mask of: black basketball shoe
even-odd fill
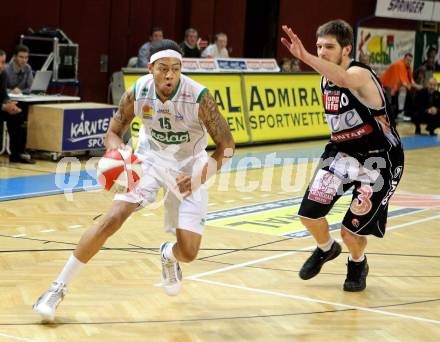
[[[317,275],[320,271],[324,263],[331,260],[336,258],[340,254],[342,249],[340,244],[338,242],[334,241],[332,245],[330,250],[326,252],[322,251],[318,246],[312,254],[306,261],[302,267],[299,273],[300,278],[304,280],[310,279]]]
[[[344,291],[354,292],[363,291],[366,287],[366,278],[369,271],[369,267],[367,261],[367,257],[361,262],[356,262],[348,260],[347,267],[347,277],[345,280],[343,287]]]

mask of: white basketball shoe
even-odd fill
[[[168,296],[174,296],[178,294],[181,288],[182,274],[178,261],[173,261],[164,256],[164,248],[170,242],[164,242],[160,247],[161,260],[162,268],[162,286]]]
[[[67,292],[67,288],[65,284],[61,282],[53,282],[49,290],[42,295],[33,306],[33,311],[41,315],[44,322],[45,321],[53,322],[55,318],[55,313],[57,307],[64,297]]]

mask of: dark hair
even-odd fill
[[[163,34],[163,29],[160,27],[154,27],[151,29],[150,36],[151,36],[156,32],[162,32]]]
[[[167,49],[173,50],[183,55],[183,53],[181,49],[178,44],[174,41],[169,39],[163,39],[163,40],[155,42],[152,43],[149,50],[148,56],[147,56],[149,61],[151,55],[152,56],[155,53],[165,50],[169,50]]]
[[[190,34],[192,33],[196,33],[197,35],[198,31],[196,29],[192,28],[187,28],[189,29],[186,29],[184,34],[185,38]]]
[[[434,51],[437,53],[438,50],[437,50],[436,46],[430,46],[427,51],[427,55]]]
[[[318,38],[326,35],[330,35],[334,36],[341,47],[352,46],[353,48],[354,42],[354,36],[352,27],[345,21],[341,19],[336,19],[338,20],[333,20],[323,24],[323,25],[319,26],[316,32],[316,37]]]
[[[409,52],[405,53],[405,54],[403,58],[405,58],[409,56],[409,57],[413,58],[413,54]]]
[[[16,46],[14,50],[14,55],[18,55],[20,52],[24,52],[29,53],[29,49],[26,45],[20,44]]]
[[[0,49],[0,56],[6,55],[6,52],[4,50]]]

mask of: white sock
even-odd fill
[[[405,102],[407,93],[399,92],[398,97],[398,110],[400,111],[404,110]]]
[[[322,244],[318,244],[318,246],[322,251],[327,252],[330,250],[334,241],[333,237],[332,239],[331,237],[326,243]]]
[[[56,280],[56,282],[62,282],[67,285],[72,280],[74,276],[76,276],[85,264],[80,261],[72,254],[69,258],[62,271]]]
[[[173,249],[174,243],[170,243],[170,242],[166,244],[164,249],[163,250],[163,255],[166,259],[176,262],[174,261],[178,261],[177,260],[173,253]]]
[[[349,256],[349,260],[357,263],[364,261],[365,257],[365,256],[363,253],[360,258],[356,259],[353,258],[351,254]]]

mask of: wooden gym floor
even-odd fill
[[[62,195],[39,196],[0,202],[0,341],[294,341],[372,341],[440,341],[440,191],[439,174],[440,138],[407,136],[406,170],[391,207],[387,233],[384,239],[370,238],[367,253],[370,271],[365,292],[347,293],[341,290],[346,270],[347,250],[337,259],[325,265],[320,275],[308,281],[302,281],[297,273],[315,243],[301,227],[295,214],[302,194],[313,170],[313,162],[297,161],[289,162],[292,179],[298,176],[298,182],[286,185],[286,167],[261,168],[257,160],[275,151],[284,158],[319,156],[324,141],[245,148],[238,149],[238,157],[252,157],[253,170],[241,171],[239,163],[215,179],[210,188],[209,218],[198,260],[182,267],[185,277],[181,293],[175,297],[167,297],[157,285],[160,277],[159,244],[174,237],[162,230],[162,207],[136,212],[74,280],[64,301],[59,308],[56,324],[41,324],[38,316],[32,313],[31,306],[60,271],[82,234],[98,215],[106,211],[113,197],[101,191],[75,192],[69,197]],[[10,165],[3,156],[0,160],[1,193],[7,185],[38,182],[33,176],[54,173],[57,164],[41,160],[34,166]],[[347,207],[347,198],[343,198],[330,219],[334,228],[333,237],[339,238],[338,223]],[[270,183],[261,181],[265,176]]]

